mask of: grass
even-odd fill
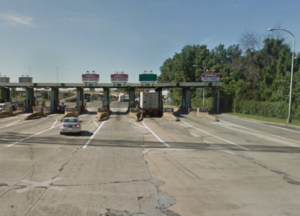
[[[286,119],[281,119],[268,117],[255,115],[242,114],[236,113],[224,113],[226,114],[239,117],[247,118],[256,120],[272,122],[277,123],[287,124],[286,121]],[[290,125],[300,126],[300,121],[296,120],[292,120],[292,124],[291,122]]]

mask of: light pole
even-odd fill
[[[205,106],[205,89],[203,86],[203,109]],[[205,68],[201,65],[193,65],[193,67],[195,67],[199,66],[203,68],[203,73],[205,73]]]
[[[282,30],[283,31],[287,32],[293,36],[293,41],[292,56],[291,71],[290,86],[289,101],[289,105],[288,114],[287,123],[291,123],[292,122],[291,111],[292,95],[292,90],[293,74],[293,70],[294,58],[295,42],[295,37],[290,31],[283,29],[275,29],[269,28],[268,31]]]

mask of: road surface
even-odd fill
[[[87,103],[89,112],[81,115],[83,134],[79,135],[59,135],[60,114],[53,114],[40,119],[24,121],[26,114],[0,119],[0,215],[20,215],[24,216],[43,215],[56,215],[155,216],[171,215],[192,216],[206,215],[210,216],[243,215],[263,216],[268,215],[300,215],[300,130],[269,125],[227,116],[221,115],[218,122],[189,115],[182,115],[178,123],[166,118],[146,118],[141,122],[136,122],[125,114],[129,102],[115,102],[111,104],[112,114],[109,120],[101,122],[95,121],[97,108],[102,107],[101,102]]]

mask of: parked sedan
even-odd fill
[[[62,122],[60,128],[60,133],[61,135],[67,133],[74,133],[81,134],[81,125],[79,119],[76,117],[65,117]]]

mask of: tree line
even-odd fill
[[[290,46],[286,43],[284,38],[267,37],[263,39],[261,46],[258,46],[258,40],[253,34],[249,33],[240,38],[241,44],[235,44],[231,45],[226,48],[222,43],[213,49],[209,50],[206,45],[188,45],[183,47],[180,53],[175,53],[173,57],[165,60],[160,68],[161,73],[158,77],[158,82],[181,82],[185,79],[185,82],[197,82],[201,81],[201,74],[206,69],[213,70],[221,75],[220,81],[225,84],[218,88],[221,98],[229,98],[237,100],[250,100],[266,102],[288,102],[289,96],[290,77],[292,53]],[[300,84],[298,81],[300,77],[300,53],[296,53],[294,57],[293,96],[293,107],[297,109],[300,104]],[[192,90],[191,96],[200,99],[202,96],[202,89]],[[179,102],[180,90],[173,91],[173,98]],[[211,96],[212,91],[207,91],[207,97]],[[192,65],[202,65],[194,67]]]

